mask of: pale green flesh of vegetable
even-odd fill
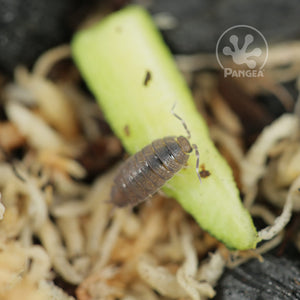
[[[198,180],[195,169],[196,160],[195,151],[191,153],[187,166],[174,176],[163,189],[166,194],[173,197],[194,217],[201,227],[221,241],[228,247],[234,249],[247,249],[256,247],[257,233],[250,216],[241,203],[238,190],[234,181],[231,169],[217,151],[209,137],[207,127],[202,118],[196,110],[191,94],[176,66],[170,53],[148,14],[141,7],[131,6],[111,15],[96,25],[75,35],[72,44],[73,56],[89,87],[95,95],[107,120],[116,134],[121,140],[126,150],[132,155],[154,140],[168,136],[188,136],[180,121],[171,114],[172,106],[176,103],[175,112],[185,120],[192,136],[190,142],[198,145],[200,156],[200,165],[204,165],[206,170],[210,171],[210,176],[202,179],[202,185]]]

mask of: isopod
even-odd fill
[[[119,207],[123,207],[129,205],[134,206],[144,201],[156,192],[171,178],[186,165],[190,154],[194,149],[197,157],[196,170],[198,177],[201,183],[201,178],[199,174],[199,153],[196,144],[191,145],[189,141],[191,136],[186,124],[183,119],[174,112],[175,104],[172,109],[172,114],[181,121],[187,133],[187,137],[181,136],[170,136],[155,140],[150,144],[146,146],[135,154],[127,159],[119,169],[117,174],[114,179],[114,183],[111,192],[111,198],[109,202]]]

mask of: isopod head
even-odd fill
[[[190,143],[187,138],[183,136],[179,136],[177,139],[177,142],[184,153],[190,153],[194,150],[193,149]]]

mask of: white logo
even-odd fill
[[[263,77],[263,67],[265,66],[268,56],[268,45],[265,38],[262,33],[252,26],[244,25],[236,25],[226,30],[218,39],[216,47],[216,57],[219,64],[224,71],[224,76],[241,77]]]

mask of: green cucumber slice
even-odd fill
[[[200,226],[232,249],[248,249],[256,247],[257,239],[257,233],[249,213],[243,206],[239,197],[239,193],[233,178],[231,169],[217,151],[208,134],[208,128],[196,109],[190,92],[185,82],[177,69],[170,52],[147,12],[139,6],[129,6],[123,10],[113,13],[94,26],[76,33],[72,42],[72,51],[74,59],[89,87],[96,97],[110,125],[129,153],[133,154],[156,139],[168,136],[187,135],[180,121],[173,116],[171,112],[172,106],[176,103],[175,112],[185,120],[192,136],[191,143],[197,144],[200,152],[200,162],[211,175],[202,179],[202,185],[198,179],[195,170],[196,157],[194,151],[189,158],[189,168],[184,168],[167,183],[171,188],[163,187],[166,194],[175,198],[182,206],[188,212],[193,216]]]

